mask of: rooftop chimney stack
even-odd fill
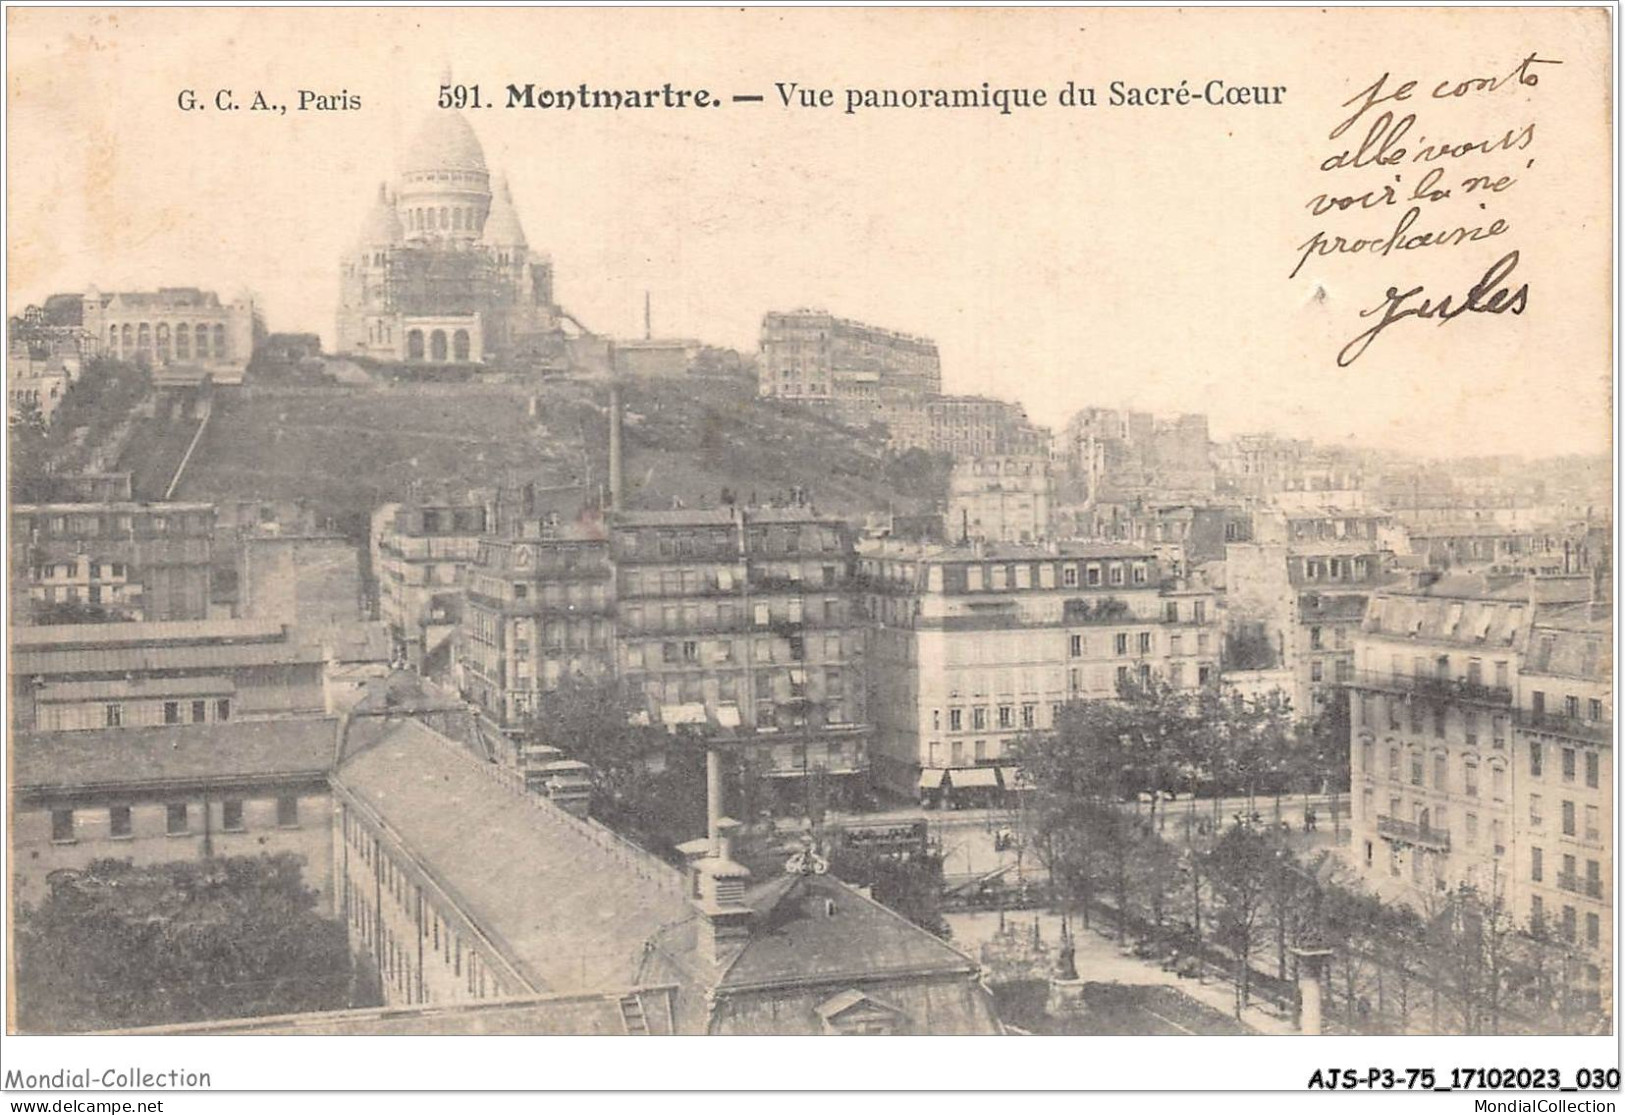
[[[694,863],[696,896],[694,904],[700,915],[698,946],[700,954],[714,964],[720,965],[728,961],[735,951],[749,936],[752,911],[743,901],[750,874],[749,870],[731,859],[731,831],[738,824],[723,817],[720,752],[714,747],[707,751],[707,783],[708,855]]]
[[[619,383],[612,378],[610,385],[609,405],[610,437],[610,462],[609,466],[610,510],[615,513],[623,510],[623,460],[621,398]]]

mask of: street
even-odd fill
[[[917,806],[875,813],[829,813],[826,823],[832,826],[883,826],[926,821],[931,838],[944,856],[944,877],[949,888],[1004,870],[1007,883],[1044,881],[1048,874],[1022,840],[1023,819],[1020,809],[996,808],[940,810]],[[1264,825],[1286,824],[1289,844],[1296,852],[1341,844],[1347,831],[1347,800],[1345,795],[1295,795],[1284,799],[1256,798],[1250,803],[1243,797],[1162,802],[1157,807],[1158,829],[1166,839],[1183,845],[1188,836],[1204,842],[1239,818],[1257,813]],[[1305,810],[1313,809],[1316,822],[1313,832],[1304,832]],[[1142,814],[1150,813],[1148,803],[1124,804]],[[1003,833],[1012,838],[1007,845],[1000,838]]]

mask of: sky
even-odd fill
[[[657,332],[753,351],[763,312],[811,306],[938,340],[946,390],[1019,399],[1036,421],[1058,426],[1083,405],[1208,414],[1216,437],[1257,430],[1433,456],[1609,451],[1611,440],[1611,237],[1606,13],[1543,9],[1377,12],[1366,10],[417,10],[35,10],[9,10],[8,311],[57,291],[187,285],[256,295],[271,330],[333,333],[340,257],[411,136],[431,112],[443,70],[501,103],[505,86],[687,87],[767,98],[713,109],[573,112],[496,108],[468,111],[492,169],[506,173],[532,248],[551,253],[558,301],[596,332],[639,336],[647,290]],[[1310,236],[1386,237],[1404,207],[1313,216],[1305,207],[1320,192],[1381,190],[1390,167],[1320,171],[1322,159],[1355,145],[1384,107],[1417,113],[1407,142],[1490,138],[1535,122],[1529,149],[1446,160],[1453,180],[1478,169],[1518,180],[1483,202],[1462,193],[1427,204],[1415,231],[1506,221],[1510,231],[1483,244],[1316,258],[1288,277]],[[1457,299],[1508,250],[1528,291],[1524,312],[1395,321],[1347,368],[1336,357],[1393,285]],[[843,110],[846,88],[980,87],[1044,88],[1052,104],[1019,110]],[[1285,89],[1279,105],[1108,106],[1109,85],[1204,88],[1209,80]],[[292,103],[299,88],[360,96],[360,110],[328,113],[181,112],[181,90]],[[1414,100],[1373,107],[1338,141],[1328,137],[1350,99],[1385,73],[1419,82]],[[1423,97],[1438,82],[1504,76],[1532,51],[1562,64],[1539,66],[1539,85],[1506,82],[1456,98]],[[775,82],[834,90],[834,109],[784,109]],[[1096,89],[1093,109],[1052,103],[1067,81]],[[1426,171],[1397,163],[1406,190]]]

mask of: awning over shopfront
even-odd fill
[[[1033,784],[1018,767],[1007,766],[998,768],[1001,780],[1005,789],[1010,790],[1029,790],[1034,788]]]
[[[999,785],[996,767],[974,767],[952,770],[947,774],[953,788],[958,789],[985,787],[995,788]]]
[[[707,723],[704,703],[684,703],[686,704],[666,705],[661,706],[661,720],[667,726],[681,725],[703,725]]]
[[[921,789],[935,789],[940,787],[945,771],[934,768],[926,768],[921,771],[919,784]]]

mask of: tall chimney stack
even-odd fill
[[[713,746],[707,750],[707,815],[708,825],[707,854],[694,862],[694,905],[699,915],[697,944],[700,956],[717,966],[723,965],[749,937],[752,911],[743,899],[750,877],[749,870],[732,859],[731,829],[738,824],[722,817],[720,751]]]
[[[712,747],[707,749],[706,762],[707,809],[707,833],[710,857],[717,859],[725,858],[721,833],[722,810],[721,806],[722,788],[720,754],[717,748]]]
[[[612,378],[610,384],[609,407],[610,462],[609,466],[610,510],[615,513],[623,510],[623,461],[621,399],[619,381]]]

